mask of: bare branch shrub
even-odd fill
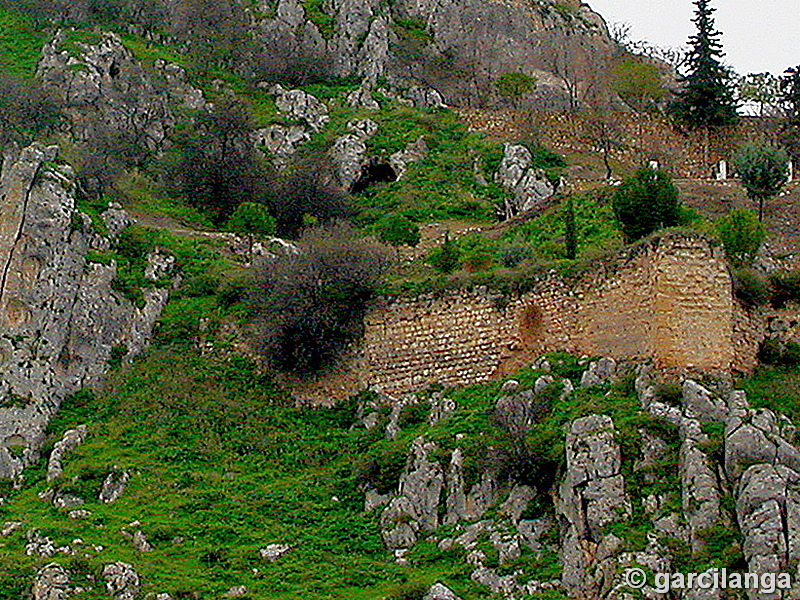
[[[255,296],[260,315],[256,328],[264,356],[276,369],[301,374],[318,372],[332,364],[343,349],[363,333],[363,317],[368,302],[380,285],[389,265],[388,257],[380,247],[358,238],[353,230],[341,224],[305,230],[299,241],[301,254],[283,256],[264,264],[258,272]]]

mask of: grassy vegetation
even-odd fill
[[[762,366],[749,378],[739,382],[740,387],[747,392],[748,398],[752,408],[767,408],[789,416],[796,424],[800,424],[800,369],[768,366]]]
[[[30,19],[16,12],[0,7],[0,72],[8,72],[20,76],[32,77],[36,70],[42,47],[47,40],[43,32],[39,31]]]
[[[303,6],[307,18],[319,28],[320,32],[327,40],[334,36],[336,22],[335,18],[324,11],[324,0],[303,0]]]

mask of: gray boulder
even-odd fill
[[[685,414],[688,418],[697,419],[701,421],[713,421],[724,422],[728,414],[728,408],[724,400],[714,396],[710,391],[691,379],[684,380],[682,388],[683,396],[682,402]]]
[[[328,123],[329,118],[327,106],[315,97],[299,89],[287,90],[277,84],[270,90],[275,96],[276,107],[283,113],[306,124],[315,131],[319,131]]]
[[[542,206],[545,200],[551,197],[555,191],[554,186],[548,181],[544,171],[531,167],[533,160],[530,152],[524,145],[506,143],[504,147],[504,156],[500,164],[500,168],[495,176],[496,181],[509,190],[513,192],[513,196],[506,199],[504,209],[504,219],[509,219],[516,215]]]
[[[123,471],[117,471],[115,470],[105,478],[98,498],[102,503],[107,504],[113,503],[121,497],[130,478],[129,472]]]
[[[349,190],[360,176],[363,168],[368,163],[366,142],[377,133],[378,127],[376,123],[368,119],[357,121],[349,121],[347,126],[351,133],[346,134],[337,138],[329,152],[335,166],[338,184],[342,189]]]
[[[444,585],[440,583],[436,583],[431,586],[428,592],[423,598],[423,600],[460,600],[458,596],[454,592]]]
[[[616,362],[613,358],[605,357],[597,361],[590,363],[588,369],[582,374],[580,386],[583,388],[591,387],[610,383],[615,380],[617,373],[617,366]]]
[[[116,600],[134,600],[139,596],[140,588],[140,579],[137,573],[131,565],[123,562],[116,562],[107,565],[103,568],[102,575],[105,582],[106,591]]]
[[[47,481],[50,482],[56,479],[62,474],[63,470],[62,462],[66,454],[70,453],[86,440],[87,433],[87,429],[86,425],[82,425],[77,428],[66,431],[59,442],[55,444],[48,461],[47,476]]]
[[[67,600],[71,594],[70,579],[69,574],[64,567],[56,563],[50,563],[42,568],[37,572],[31,592],[32,600]]]

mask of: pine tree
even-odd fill
[[[695,0],[696,11],[693,21],[697,28],[697,33],[689,38],[688,72],[682,79],[685,87],[677,93],[678,99],[672,106],[673,112],[678,119],[690,128],[707,130],[733,123],[737,118],[731,73],[720,61],[724,55],[720,41],[721,33],[715,29],[713,16],[714,8],[709,5],[710,0]]]

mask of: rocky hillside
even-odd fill
[[[2,273],[0,292],[2,311],[2,347],[0,429],[0,478],[18,480],[24,467],[38,461],[47,423],[67,395],[98,382],[113,355],[118,361],[141,352],[151,335],[152,327],[167,299],[167,290],[155,286],[161,276],[158,252],[140,258],[147,263],[145,288],[136,302],[115,291],[118,272],[117,265],[92,258],[115,247],[131,222],[126,213],[115,206],[91,217],[76,206],[74,173],[68,166],[57,163],[58,148],[35,144],[18,153],[7,151],[4,157],[0,187],[2,223],[0,230]]]
[[[605,22],[584,3],[576,1],[484,2],[461,0],[446,2],[394,2],[389,5],[361,0],[347,0],[325,3],[279,0],[275,6],[265,1],[253,13],[258,38],[267,50],[281,47],[291,60],[330,61],[333,75],[341,77],[357,76],[373,87],[381,79],[404,88],[423,86],[416,93],[431,103],[442,102],[465,106],[516,104],[520,106],[543,105],[562,107],[583,101],[593,87],[595,93],[607,93],[609,68],[616,48],[609,38]],[[510,76],[526,76],[536,84],[518,94],[503,94],[502,81]]]
[[[800,466],[793,421],[773,409],[780,401],[796,417],[798,400],[778,400],[774,390],[796,386],[797,375],[774,369],[742,384],[749,392],[722,383],[706,386],[688,379],[680,386],[658,384],[648,367],[619,366],[607,359],[589,362],[564,355],[550,355],[505,382],[452,390],[432,390],[396,401],[368,395],[333,409],[292,408],[269,380],[257,377],[246,361],[203,357],[193,346],[157,350],[114,375],[107,392],[96,398],[85,396],[67,402],[50,432],[50,460],[25,475],[24,484],[7,493],[0,550],[3,597],[66,598],[384,598],[623,598],[633,593],[622,580],[629,567],[651,572],[697,572],[714,567],[738,571],[794,573],[794,488]]]
[[[341,310],[362,317],[342,328],[350,352],[366,313],[347,305],[376,298],[419,297],[424,320],[426,302],[443,291],[479,287],[491,299],[492,314],[507,314],[508,301],[546,272],[566,280],[619,253],[625,242],[610,205],[614,187],[589,175],[601,172],[596,138],[576,129],[567,159],[541,144],[543,127],[475,123],[494,109],[578,108],[592,97],[607,108],[619,100],[609,91],[617,51],[601,18],[580,1],[371,0],[0,2],[0,600],[540,600],[659,597],[651,588],[627,589],[623,576],[634,567],[648,574],[720,569],[798,574],[799,346],[788,341],[798,327],[790,305],[800,297],[797,274],[780,272],[782,261],[760,255],[756,268],[771,271],[730,278],[720,250],[715,264],[726,293],[779,305],[752,309],[768,339],[760,356],[771,363],[738,381],[682,371],[678,382],[646,364],[615,364],[614,359],[550,353],[502,379],[450,389],[439,383],[394,398],[379,394],[380,386],[333,403],[323,376],[345,377],[326,354],[317,379],[277,364],[264,349],[273,341],[268,306],[281,306],[296,345],[324,336],[291,329],[310,313],[296,294],[270,305],[265,299],[282,281],[319,289],[327,270],[301,270],[317,256],[306,234],[336,230],[331,224],[348,221],[347,238],[322,237],[325,249],[351,266],[354,248],[375,250],[365,261],[383,268],[378,285],[338,288],[313,306],[325,315]],[[716,225],[702,214],[706,192],[689,191],[694,211],[682,209],[684,226],[714,237]],[[615,174],[628,173],[642,157],[637,149],[612,157]],[[541,315],[533,305],[521,318],[525,336],[541,335]],[[685,600],[743,595],[673,591]],[[301,387],[324,400],[320,406],[298,400]],[[488,340],[499,357],[515,339]],[[668,284],[681,289],[680,268]]]

